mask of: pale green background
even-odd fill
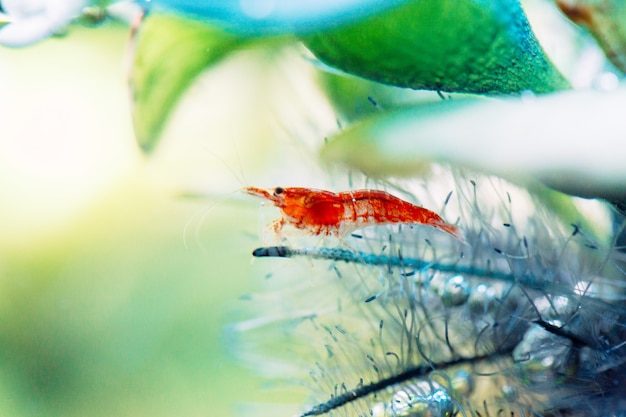
[[[263,122],[271,112],[254,100],[268,96],[272,82],[258,81],[255,66],[231,62],[193,87],[172,120],[155,154],[146,157],[137,149],[132,132],[130,95],[127,76],[130,59],[129,28],[108,26],[95,29],[73,28],[68,35],[20,50],[0,49],[0,416],[217,416],[250,415],[250,403],[275,403],[278,395],[263,388],[261,379],[239,362],[224,327],[247,316],[238,298],[256,289],[264,279],[251,262],[251,251],[262,242],[258,202],[237,191],[250,179],[258,180],[269,171],[281,171],[275,164],[294,162],[275,153],[274,126]],[[184,198],[185,192],[206,194],[206,198]]]

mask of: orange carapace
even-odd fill
[[[328,191],[299,187],[278,187],[268,190],[255,187],[245,187],[244,191],[272,202],[277,207],[281,210],[283,217],[274,224],[274,230],[279,233],[284,225],[291,225],[299,229],[307,230],[316,235],[334,235],[342,238],[357,229],[369,226],[389,224],[422,224],[431,226],[441,230],[451,235],[457,239],[463,241],[462,231],[457,227],[447,223],[437,214],[429,210],[410,203],[381,190],[356,190],[336,193]]]

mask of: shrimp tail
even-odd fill
[[[461,229],[454,225],[443,222],[437,222],[431,225],[449,234],[464,244],[469,244],[465,238],[465,234]]]

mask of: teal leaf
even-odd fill
[[[291,0],[249,0],[235,1],[213,0],[198,1],[194,0],[152,0],[148,5],[157,10],[164,10],[174,13],[185,15],[212,22],[233,31],[250,35],[268,35],[301,33],[355,20],[377,13],[407,1],[408,0],[319,0],[313,1]]]
[[[135,57],[131,75],[132,93],[134,108],[133,118],[136,136],[139,143],[146,152],[152,150],[156,144],[169,115],[180,97],[187,88],[202,71],[219,62],[229,53],[244,43],[248,39],[227,32],[219,28],[200,22],[172,15],[152,14],[144,22],[138,35]]]
[[[487,94],[505,94],[518,93],[528,90],[538,93],[546,93],[569,88],[569,84],[549,60],[538,43],[518,2],[514,0],[414,0],[388,11],[329,30],[303,36],[304,43],[322,62],[341,70],[382,83],[416,89]]]

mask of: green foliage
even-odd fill
[[[134,106],[134,122],[137,139],[144,150],[149,152],[154,147],[169,115],[180,97],[202,71],[221,60],[247,40],[246,39],[204,23],[172,15],[153,14],[145,20],[138,35],[135,59],[131,76]]]
[[[533,34],[518,2],[513,0],[484,1],[474,0],[412,0],[403,5],[357,21],[303,35],[303,42],[320,60],[339,70],[380,83],[415,89],[500,95],[519,93],[528,90],[538,93],[546,93],[569,88],[569,84],[547,58]],[[146,19],[139,33],[136,57],[132,75],[135,109],[134,121],[138,140],[145,152],[153,149],[169,115],[180,97],[198,74],[218,63],[229,54],[250,43],[251,37],[227,32],[207,23],[176,16],[153,14]],[[334,85],[349,90],[342,106],[347,110],[350,105],[347,101],[359,84],[344,85],[336,81]],[[329,94],[338,100],[342,95],[327,84]],[[268,42],[268,38],[254,38],[257,43]],[[381,88],[370,84],[361,86],[376,90]]]

